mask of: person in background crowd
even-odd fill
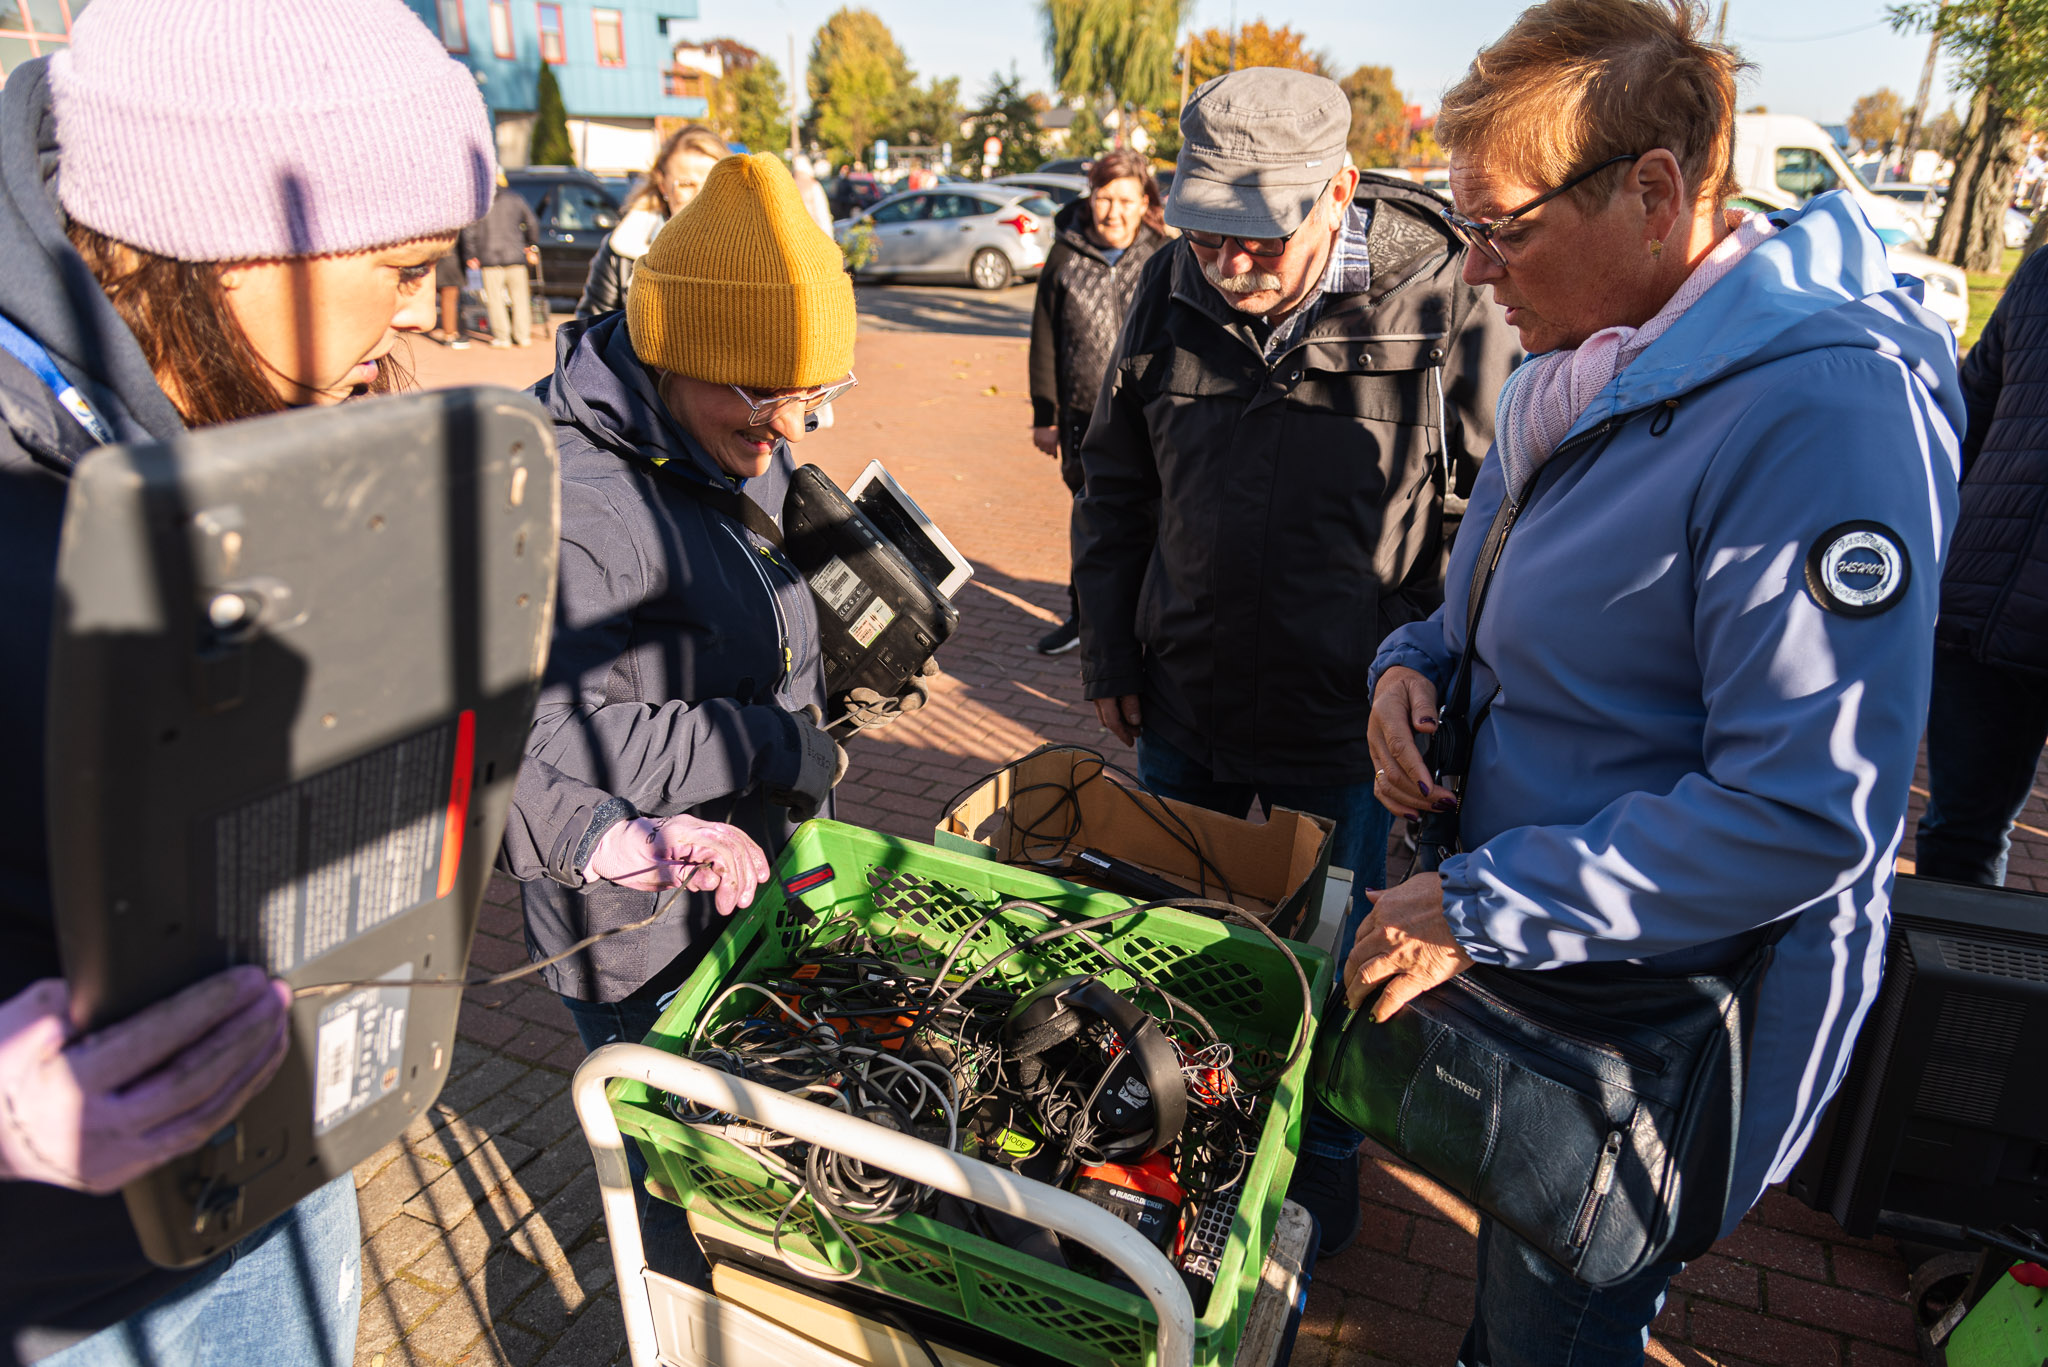
[[[1073,553],[1086,691],[1107,731],[1136,748],[1140,775],[1162,795],[1242,816],[1255,797],[1333,818],[1332,863],[1353,870],[1358,889],[1382,886],[1390,816],[1373,796],[1366,673],[1381,638],[1394,627],[1426,617],[1440,602],[1449,509],[1459,507],[1493,434],[1493,398],[1521,352],[1497,310],[1457,277],[1466,250],[1442,221],[1436,196],[1406,182],[1362,177],[1345,163],[1351,104],[1334,81],[1298,71],[1254,67],[1211,80],[1193,95],[1180,118],[1184,141],[1165,217],[1183,236],[1146,266],[1080,451],[1086,483],[1073,507]],[[1346,1247],[1358,1230],[1358,1134],[1318,1113],[1311,1119],[1290,1193],[1320,1220],[1325,1254]],[[1342,933],[1345,943],[1366,907],[1360,896]]]
[[[1961,451],[1960,515],[1942,584],[1927,740],[1929,799],[1917,831],[1916,867],[1919,874],[1955,881],[2004,886],[2012,826],[2029,799],[2048,734],[2048,395],[2048,348],[2041,331],[2048,314],[2048,253],[2037,251],[2022,264],[1964,364],[1960,375],[1969,415]]]
[[[0,527],[0,587],[11,609],[0,624],[0,739],[10,757],[0,781],[0,1267],[0,1363],[51,1367],[241,1367],[256,1363],[346,1366],[353,1361],[361,1281],[354,1182],[346,1172],[222,1256],[194,1269],[159,1269],[144,1258],[118,1189],[207,1141],[274,1075],[286,1053],[289,989],[254,966],[232,968],[88,1037],[72,1027],[53,925],[42,755],[58,539],[73,465],[102,442],[163,440],[202,427],[385,391],[397,383],[393,348],[432,323],[434,263],[489,205],[494,141],[474,80],[398,0],[100,0],[75,18],[71,44],[12,69],[0,94],[0,295]],[[183,813],[136,811],[137,821],[183,820]]]
[[[688,124],[672,132],[662,143],[652,164],[627,197],[619,222],[593,257],[574,317],[583,321],[624,307],[634,269],[666,222],[698,195],[713,165],[729,154],[729,148],[713,131],[701,125]]]
[[[825,809],[846,757],[819,722],[826,699],[820,633],[811,589],[767,533],[780,516],[809,414],[851,386],[856,319],[852,288],[836,247],[809,222],[789,173],[772,153],[720,161],[696,198],[665,226],[634,272],[625,310],[560,329],[555,373],[533,390],[554,418],[562,465],[560,592],[553,640],[502,856],[522,888],[529,946],[546,957],[597,931],[646,919],[656,907],[664,846],[678,840],[745,839],[761,879],[799,820]],[[568,1007],[586,1048],[647,1034],[671,995],[706,953],[750,885],[697,892],[652,926],[607,939],[541,972]],[[701,1266],[677,1208],[643,1199],[651,1259],[682,1276]],[[852,716],[854,724],[878,724],[923,701],[922,682],[906,697]]]
[[[434,287],[438,302],[438,326],[426,334],[428,338],[450,349],[467,349],[470,344],[466,338],[460,311],[460,296],[465,283],[465,271],[463,263],[457,252],[452,250],[443,255],[435,264]]]
[[[1458,805],[1418,752],[1465,648],[1471,584],[1485,545],[1500,547],[1472,649],[1472,754],[1462,796],[1461,853],[1379,895],[1344,968],[1352,1006],[1383,984],[1376,1020],[1477,963],[1610,985],[1625,1000],[1632,981],[1728,970],[1781,931],[1744,1029],[1746,1067],[1722,1235],[1795,1164],[1843,1073],[1880,979],[1894,870],[1928,692],[1929,652],[1963,411],[1948,328],[1896,285],[1885,247],[1844,192],[1771,217],[1728,209],[1739,57],[1704,38],[1705,6],[1680,0],[1552,0],[1524,12],[1445,95],[1435,130],[1448,151],[1466,281],[1490,288],[1532,356],[1502,391],[1495,445],[1473,494],[1439,613],[1394,632],[1373,664],[1372,746],[1380,799],[1398,814]],[[1639,1363],[1676,1262],[1595,1291],[1501,1223],[1480,1217],[1475,1315],[1458,1358],[1462,1367],[1620,1367]],[[1506,499],[1513,521],[1502,542],[1486,534]]]
[[[1084,482],[1079,449],[1101,387],[1103,375],[1146,262],[1168,240],[1147,224],[1161,202],[1157,186],[1143,155],[1121,148],[1090,164],[1088,197],[1062,208],[1054,219],[1056,239],[1038,279],[1029,354],[1034,446],[1060,461],[1060,473],[1071,493],[1078,495]],[[1068,617],[1035,645],[1040,654],[1061,655],[1079,646],[1076,599],[1070,583]]]
[[[466,227],[461,234],[461,253],[469,268],[479,270],[492,333],[491,346],[499,348],[531,345],[532,314],[528,268],[538,264],[538,225],[531,208],[500,173],[497,181],[498,189],[488,212],[477,222]]]
[[[800,151],[793,156],[791,166],[792,174],[804,207],[811,218],[828,237],[832,235],[833,221],[832,212],[823,187],[818,178],[816,168],[811,159]]]

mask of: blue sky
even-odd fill
[[[1761,69],[1743,88],[1742,103],[1839,123],[1856,97],[1886,84],[1910,101],[1924,60],[1926,38],[1892,34],[1878,0],[1729,0],[1728,34]],[[1285,0],[1281,3],[1235,0],[1237,19],[1291,24],[1345,69],[1361,64],[1390,65],[1408,98],[1433,108],[1441,91],[1460,74],[1476,48],[1503,30],[1523,6],[1515,0]],[[865,0],[890,25],[920,75],[959,76],[970,103],[994,70],[1015,64],[1031,89],[1049,85],[1036,2],[1027,0]],[[799,67],[806,61],[811,35],[841,0],[700,0],[702,19],[688,30],[699,37],[734,36],[786,64],[790,33],[795,34]],[[1233,0],[1196,0],[1195,27],[1229,24]],[[1938,109],[1950,100],[1944,72],[1938,75],[1933,102]]]

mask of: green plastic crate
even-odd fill
[[[1132,901],[1036,873],[833,822],[813,821],[798,829],[778,865],[777,882],[764,886],[678,993],[645,1043],[678,1053],[721,985],[788,962],[816,929],[848,913],[877,935],[900,937],[896,950],[904,962],[937,966],[962,931],[997,901],[1025,897],[1065,910],[1115,911]],[[847,1224],[846,1235],[861,1251],[863,1284],[1016,1340],[1081,1367],[1138,1367],[1155,1361],[1155,1315],[1144,1298],[914,1213],[881,1225]],[[1250,1068],[1283,1059],[1299,1027],[1299,983],[1272,943],[1252,930],[1185,913],[1154,911],[1093,932],[1104,944],[1202,1011]],[[608,1091],[621,1128],[638,1142],[651,1174],[696,1215],[756,1235],[771,1227],[793,1190],[737,1146],[679,1123],[644,1084],[617,1078]],[[1207,1308],[1197,1323],[1195,1363],[1223,1367],[1233,1361],[1299,1148],[1310,1052],[1306,1048],[1273,1091]],[[1065,937],[1010,957],[991,980],[1019,988],[1100,966],[1087,945]],[[940,884],[977,908],[970,913],[953,906],[877,910],[872,893],[878,869]],[[853,1260],[803,1203],[785,1226],[784,1249],[845,1271]],[[829,865],[832,879],[802,895],[819,922],[803,927],[785,909],[780,882]],[[1291,945],[1312,982],[1311,1002],[1319,1007],[1329,987],[1329,956],[1307,945]],[[960,960],[969,972],[1011,942],[984,931]],[[1015,912],[1016,940],[1046,928],[1043,919]],[[1100,974],[1112,988],[1129,989],[1129,978],[1115,970]]]

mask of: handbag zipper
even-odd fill
[[[1570,1245],[1573,1249],[1582,1248],[1588,1241],[1600,1208],[1612,1184],[1618,1164],[1624,1136],[1621,1131],[1611,1131],[1607,1136],[1590,1181],[1587,1196],[1583,1202],[1573,1229]]]
[[[1599,1039],[1534,1015],[1461,975],[1453,981],[1467,991],[1482,998],[1496,1009],[1538,1030],[1596,1052],[1602,1053],[1637,1067],[1660,1074],[1664,1071],[1666,1061],[1654,1054],[1617,1042]]]

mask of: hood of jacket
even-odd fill
[[[731,488],[731,483],[702,448],[674,419],[659,396],[657,376],[634,354],[625,313],[617,312],[591,320],[576,320],[560,326],[556,336],[556,368],[552,377],[535,391],[552,418],[581,432],[593,445],[635,464],[661,463],[668,475],[685,477],[713,488]]]
[[[1946,324],[1918,303],[1918,283],[1893,275],[1883,244],[1846,191],[1815,196],[1803,209],[1771,215],[1780,230],[1753,250],[1589,404],[1564,440],[1606,421],[1681,396],[1708,383],[1781,358],[1830,347],[1861,348],[1900,358],[1926,386],[1957,433],[1965,427],[1964,401],[1955,377],[1955,339]]]
[[[122,440],[171,437],[185,428],[179,414],[159,387],[141,349],[68,239],[54,186],[61,156],[50,102],[46,58],[15,67],[0,91],[0,257],[10,264],[0,275],[0,312],[42,343]]]
[[[1092,223],[1092,211],[1089,200],[1085,197],[1059,209],[1053,219],[1056,238],[1073,250],[1105,264],[1102,249],[1090,236],[1088,230]],[[1142,257],[1170,241],[1148,223],[1142,223],[1129,251],[1139,251]]]

